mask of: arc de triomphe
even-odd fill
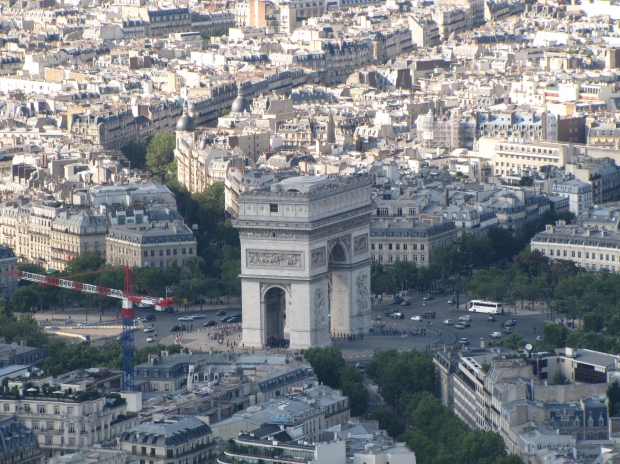
[[[303,348],[330,345],[330,333],[356,334],[365,332],[371,327],[369,230],[371,205],[369,180],[365,177],[335,178],[304,176],[286,179],[267,188],[245,192],[238,197],[239,215],[233,224],[239,229],[241,242],[241,267],[243,339],[245,345],[260,347],[267,345],[270,339],[289,339],[291,348]]]

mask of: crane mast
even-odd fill
[[[163,298],[148,296],[141,296],[133,295],[133,285],[131,269],[127,266],[122,266],[125,270],[124,291],[51,276],[13,269],[8,272],[7,276],[19,279],[81,292],[121,299],[122,303],[122,333],[121,337],[123,354],[123,391],[128,392],[133,391],[134,385],[134,316],[133,303],[143,303],[162,306],[170,306],[174,303],[174,299],[169,297]]]

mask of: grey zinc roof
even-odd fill
[[[168,416],[159,420],[141,424],[127,431],[123,434],[122,441],[131,443],[161,446],[177,446],[183,444],[201,437],[206,437],[211,435],[211,429],[208,425],[194,417],[188,416]]]

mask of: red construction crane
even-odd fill
[[[167,307],[174,304],[174,299],[170,297],[162,298],[150,296],[138,296],[133,294],[133,283],[131,270],[128,265],[114,268],[87,274],[99,273],[121,268],[125,269],[124,291],[60,278],[13,269],[8,272],[6,276],[38,283],[44,285],[49,285],[71,290],[80,291],[86,293],[122,299],[122,312],[123,332],[121,337],[123,348],[123,391],[133,391],[134,383],[134,342],[133,303],[142,303]]]

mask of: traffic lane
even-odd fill
[[[500,315],[496,315],[496,322],[486,321],[488,314],[468,312],[463,301],[460,310],[447,303],[448,296],[435,296],[433,300],[427,301],[423,304],[421,298],[415,298],[411,300],[411,306],[392,305],[376,306],[372,308],[374,324],[379,314],[388,327],[393,323],[404,328],[419,326],[432,322],[433,327],[443,327],[442,333],[450,333],[456,339],[463,337],[470,338],[472,345],[478,345],[481,337],[489,342],[491,332],[502,332],[502,336],[507,336],[503,332],[502,323],[514,318],[518,321],[513,328],[514,332],[519,333],[529,342],[534,342],[541,329],[547,321],[543,313],[517,309],[516,316],[513,312]],[[451,319],[453,324],[458,321],[458,318],[463,315],[470,315],[473,320],[470,327],[463,329],[455,329],[454,325],[446,326],[442,323],[446,319]],[[410,321],[413,315],[421,315],[427,311],[435,311],[437,316],[433,319],[425,319],[421,322]],[[404,314],[404,319],[394,319],[384,315],[385,311],[395,309]],[[538,333],[534,332],[535,327]]]

